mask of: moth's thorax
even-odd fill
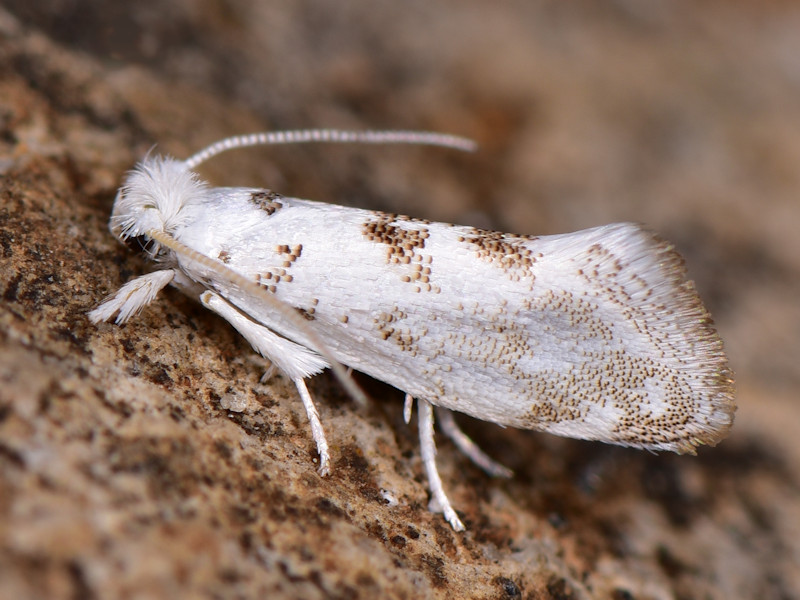
[[[147,236],[148,232],[155,230],[172,234],[187,222],[186,208],[203,202],[208,192],[208,186],[193,172],[189,170],[184,162],[167,157],[154,156],[146,158],[137,165],[127,176],[115,199],[110,222],[111,232],[119,239],[124,240],[130,237]]]

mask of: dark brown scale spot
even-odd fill
[[[512,272],[532,277],[531,268],[537,259],[524,244],[538,239],[534,236],[525,236],[478,229],[476,227],[469,236],[459,236],[458,241],[467,243],[473,246],[478,258],[491,263],[507,272]]]
[[[302,252],[302,245],[296,245],[291,248],[286,244],[283,244],[276,246],[275,251],[277,254],[284,255],[286,260],[283,261],[282,266],[284,272],[280,274],[285,274],[285,269],[292,267],[293,263],[297,261]]]
[[[375,212],[373,220],[364,223],[362,227],[362,233],[370,241],[387,245],[387,262],[391,262],[400,256],[406,264],[425,247],[425,241],[430,235],[426,225],[430,225],[429,221],[413,219],[406,216],[389,213]]]
[[[270,216],[283,207],[282,196],[269,190],[259,190],[251,193],[250,201],[260,209],[265,211]]]
[[[299,307],[295,309],[303,318],[309,321],[315,320],[314,312],[314,308],[308,309],[304,309]]]

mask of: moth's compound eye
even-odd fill
[[[152,244],[152,240],[148,237],[144,235],[139,235],[137,236],[132,236],[124,238],[122,241],[132,252],[137,253],[144,251],[147,252],[148,246]]]

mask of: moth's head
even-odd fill
[[[127,176],[114,201],[109,227],[113,235],[123,241],[133,237],[148,236],[148,232],[155,230],[171,234],[182,225],[186,217],[185,207],[202,200],[207,192],[208,186],[184,162],[168,157],[148,156],[139,163]],[[152,250],[157,253],[158,247]]]

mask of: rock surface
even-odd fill
[[[0,17],[0,598],[683,598],[800,598],[800,302],[800,62],[800,8],[791,3],[534,3],[314,2],[185,1],[126,3],[9,0]],[[265,185],[286,194],[524,233],[555,233],[620,220],[642,221],[676,243],[717,323],[737,375],[739,410],[731,438],[695,457],[651,454],[460,421],[485,449],[517,472],[513,480],[491,480],[441,438],[438,460],[444,483],[469,530],[459,535],[429,511],[414,427],[404,426],[401,394],[367,378],[359,379],[375,402],[357,410],[328,374],[311,382],[333,450],[334,472],[321,479],[301,403],[285,378],[259,384],[264,365],[226,324],[176,292],[168,291],[127,326],[91,325],[85,312],[149,265],[112,239],[105,226],[119,179],[152,145],[181,157],[222,136],[248,131],[316,126],[433,129],[475,137],[482,147],[474,157],[414,148],[297,147],[229,153],[202,169],[218,185]]]

